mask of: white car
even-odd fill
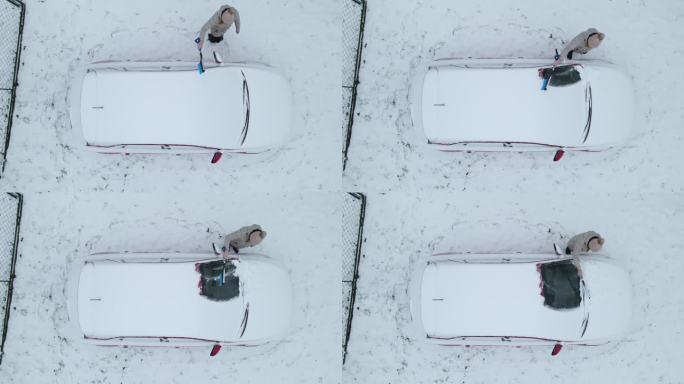
[[[196,63],[184,62],[99,62],[88,66],[72,87],[70,97],[71,119],[73,128],[81,133],[87,149],[104,153],[170,153],[174,154],[195,153],[257,153],[281,146],[289,139],[291,131],[292,94],[289,82],[281,75],[265,65],[249,63],[237,63],[208,66],[203,74],[199,74]]]
[[[279,340],[290,332],[293,304],[291,282],[288,274],[281,264],[266,256],[246,253],[229,262],[233,272],[222,277],[222,284],[234,284],[235,294],[227,300],[217,301],[201,295],[198,285],[201,275],[196,269],[196,264],[220,260],[212,254],[145,253],[105,253],[93,255],[77,264],[72,270],[68,287],[68,305],[71,322],[86,342],[101,346],[125,346],[213,347],[212,355],[218,352],[221,346],[256,346]]]
[[[552,78],[545,90],[541,90],[543,82],[539,70],[548,70],[550,61],[525,59],[474,59],[466,60],[448,59],[435,61],[420,70],[412,84],[410,98],[412,122],[420,130],[430,146],[443,151],[598,151],[621,145],[632,135],[634,111],[634,92],[631,80],[614,65],[596,60],[572,61],[557,69],[558,73]]]
[[[504,345],[516,346],[533,345],[554,346],[553,355],[558,354],[562,345],[598,345],[622,338],[632,330],[632,286],[628,273],[612,259],[598,254],[582,255],[575,258],[550,255],[530,255],[518,254],[504,255],[486,254],[472,255],[441,254],[419,261],[409,284],[409,292],[413,335],[432,344],[447,346]]]

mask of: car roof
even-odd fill
[[[208,70],[200,76],[197,71],[188,69],[160,71],[148,70],[122,70],[115,68],[101,68],[88,70],[83,79],[81,97],[81,123],[85,139],[89,144],[103,146],[123,144],[153,144],[188,145],[219,148],[239,147],[240,134],[245,120],[243,108],[243,80],[240,67],[221,67]]]
[[[441,64],[429,67],[424,79],[422,91],[422,123],[424,132],[429,142],[437,144],[449,144],[467,142],[489,142],[498,143],[507,142],[570,146],[581,145],[583,138],[583,132],[587,122],[588,108],[585,97],[587,81],[583,80],[570,86],[558,87],[548,87],[547,91],[540,91],[542,81],[538,75],[538,66],[469,66]]]
[[[85,262],[80,273],[77,295],[79,324],[85,336],[91,338],[138,337],[172,337],[222,341],[249,340],[259,340],[280,334],[288,327],[291,308],[291,290],[288,274],[266,257],[235,261],[236,274],[240,280],[240,295],[228,301],[213,301],[199,295],[198,283],[200,275],[195,269],[195,261],[151,262],[135,262],[136,254],[130,254],[127,262],[100,260]],[[249,304],[249,319],[243,334],[241,325]]]
[[[193,262],[163,263],[122,263],[99,261],[86,263],[80,273],[78,292],[78,305],[79,323],[85,336],[95,338],[108,338],[120,336],[137,337],[188,337],[213,340],[232,340],[239,339],[239,329],[246,303],[242,294],[236,298],[225,302],[212,301],[199,295],[198,284],[200,275],[195,271]]]
[[[584,307],[564,310],[555,310],[544,306],[544,299],[540,293],[540,275],[536,268],[536,262],[528,262],[493,264],[477,264],[444,260],[429,262],[426,266],[422,277],[421,290],[421,318],[424,330],[429,337],[486,336],[531,337],[558,340],[569,340],[578,339],[582,332],[582,322],[585,316]]]

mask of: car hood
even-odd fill
[[[581,266],[583,278],[587,286],[587,291],[589,310],[588,323],[582,340],[597,340],[614,338],[626,334],[632,326],[633,312],[633,295],[631,279],[627,271],[618,264],[607,258],[599,256],[590,256],[581,260]]]
[[[243,148],[270,148],[279,146],[286,142],[291,135],[292,105],[292,92],[289,82],[281,75],[268,69],[247,67],[243,69],[244,78],[243,87],[243,111],[245,115],[241,117],[243,124],[240,136],[239,145]]]
[[[293,295],[290,278],[286,270],[281,266],[270,261],[260,260],[250,260],[245,257],[240,266],[239,272],[245,282],[244,289],[244,294],[249,307],[249,311],[244,333],[240,339],[247,341],[277,338],[286,334],[291,326]]]
[[[622,72],[617,70],[612,65],[587,65],[583,68],[587,81],[585,85],[585,98],[589,98],[591,109],[582,137],[582,146],[595,146],[602,147],[615,145],[627,140],[634,134],[633,127],[635,102],[633,85],[630,78]]]

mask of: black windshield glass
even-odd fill
[[[556,309],[569,309],[578,307],[581,302],[580,283],[580,279],[577,267],[573,264],[571,260],[565,260],[561,261],[541,264],[540,270],[543,287],[542,288],[542,293],[544,297],[544,305]]]
[[[219,260],[200,264],[198,270],[201,275],[199,284],[200,290],[200,295],[205,296],[210,300],[221,301],[231,300],[239,295],[239,277],[235,275],[235,266],[232,261]]]
[[[540,69],[541,77],[549,80],[548,85],[554,87],[559,87],[571,85],[576,83],[580,81],[581,77],[580,73],[574,65],[570,65],[568,66],[564,66],[544,68]]]

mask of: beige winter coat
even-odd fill
[[[592,231],[588,231],[574,236],[567,242],[567,247],[572,255],[588,252],[589,248],[588,244],[591,239],[596,238],[602,238],[597,232]]]
[[[224,245],[227,253],[236,253],[243,248],[255,246],[249,240],[249,235],[253,232],[257,230],[262,231],[262,238],[266,237],[266,233],[259,225],[253,224],[255,225],[246,226],[239,229],[229,234],[224,237]]]
[[[228,5],[222,5],[219,9],[202,27],[199,34],[202,45],[205,40],[207,32],[208,32],[217,37],[221,36],[235,23],[236,34],[240,32],[240,18],[237,9]],[[229,23],[224,23],[221,17],[225,10],[226,14],[230,15],[226,10],[230,9],[234,12],[234,16],[230,17]]]
[[[582,32],[575,37],[567,44],[563,50],[560,55],[560,60],[565,61],[567,58],[568,53],[573,52],[584,54],[588,53],[592,49],[587,45],[587,40],[591,34],[600,33],[596,28],[590,28]]]

